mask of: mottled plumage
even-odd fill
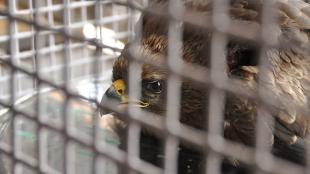
[[[230,6],[229,11],[232,23],[250,27],[245,27],[244,35],[240,35],[242,31],[238,33],[229,33],[229,41],[226,52],[227,68],[222,70],[226,72],[228,77],[242,82],[240,90],[245,87],[257,92],[259,82],[262,99],[257,100],[248,98],[237,94],[227,93],[225,107],[225,119],[223,125],[225,138],[251,146],[255,145],[255,128],[257,116],[257,108],[261,101],[267,102],[267,109],[275,119],[275,126],[267,122],[266,127],[271,133],[270,145],[273,145],[273,152],[277,155],[301,164],[305,163],[304,148],[305,138],[309,133],[310,123],[310,113],[306,112],[310,105],[310,58],[309,54],[310,42],[310,5],[300,0],[275,1],[276,6],[273,8],[278,26],[270,29],[269,34],[273,48],[265,48],[248,39],[260,39],[262,0],[255,1],[249,0],[232,0]],[[183,40],[182,55],[183,61],[187,64],[198,65],[209,69],[210,61],[210,45],[213,33],[211,23],[212,2],[206,1],[193,0],[184,2],[185,6]],[[141,18],[143,28],[142,33],[141,47],[136,50],[141,54],[143,58],[154,62],[159,66],[166,67],[168,40],[168,25],[169,21],[167,17],[168,6],[166,1],[158,1],[148,9],[160,15],[145,12]],[[209,89],[203,85],[183,77],[181,91],[181,111],[180,122],[201,130],[207,130],[207,100]],[[164,68],[158,68],[149,64],[143,64],[141,78],[142,86],[141,101],[145,110],[165,116],[166,107],[166,82],[169,72]],[[128,44],[114,64],[112,82],[122,79],[127,85],[128,62],[131,55],[129,49],[131,44]],[[267,66],[263,69],[259,68],[260,57],[264,58]],[[121,96],[128,94],[124,87],[123,92],[117,94]],[[180,168],[179,173],[191,173],[184,171]],[[102,101],[103,105],[107,97],[105,96]],[[194,15],[196,20],[190,20]],[[186,145],[185,150],[191,147]],[[258,54],[263,50],[263,55]],[[305,111],[300,113],[300,109]],[[265,97],[269,99],[264,101]]]

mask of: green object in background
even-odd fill
[[[112,137],[114,136],[112,136],[110,131],[105,129],[102,129],[103,133],[104,133],[105,141],[106,142],[110,144],[116,145],[120,145],[120,141],[114,138]]]
[[[17,131],[17,135],[24,138],[34,140],[35,142],[36,138],[36,135],[31,132],[24,130],[19,130],[21,131]]]
[[[36,135],[31,132],[23,130],[19,131],[17,131],[17,135],[24,138],[34,140],[36,140]],[[103,130],[104,132],[105,137],[106,135],[105,141],[110,144],[119,145],[120,143],[119,141],[110,136],[110,132],[107,130]]]
[[[81,150],[78,150],[78,154],[81,156],[86,157],[92,157],[93,155],[94,154],[88,151],[84,150],[79,149]]]
[[[76,108],[72,110],[74,111],[74,112],[79,114],[92,115],[92,113],[88,111],[83,110],[83,109]]]

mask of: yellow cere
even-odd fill
[[[123,80],[116,80],[113,84],[113,86],[115,90],[118,94],[119,95],[121,96],[124,95],[125,89],[126,91],[126,86]]]

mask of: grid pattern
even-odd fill
[[[208,22],[184,8],[181,0],[169,0],[169,11],[162,15],[157,9],[144,8],[148,2],[132,0],[125,1],[49,0],[7,0],[1,1],[0,16],[0,25],[4,26],[0,33],[0,104],[3,110],[0,129],[9,133],[0,146],[2,154],[4,164],[8,173],[115,173],[122,167],[126,173],[177,173],[178,145],[181,141],[186,141],[203,148],[206,155],[205,173],[219,174],[223,158],[233,158],[251,167],[254,173],[264,173],[299,174],[309,172],[308,167],[301,166],[273,156],[270,148],[265,142],[269,132],[265,128],[264,123],[267,119],[270,123],[274,121],[265,107],[271,102],[279,102],[263,97],[264,89],[258,88],[258,94],[249,89],[240,90],[240,83],[226,77],[226,58],[224,54],[230,36],[251,40],[259,45],[261,52],[271,47],[275,47],[275,41],[269,34],[271,27],[275,26],[274,2],[264,1],[262,16],[262,28],[256,28],[250,24],[233,23],[228,15],[229,0],[217,0],[212,4],[213,16]],[[95,83],[106,83],[110,79],[112,62],[120,54],[125,42],[132,41],[129,54],[133,55],[129,65],[129,98],[139,98],[141,88],[138,84],[142,63],[148,63],[157,66],[154,62],[147,61],[139,52],[142,27],[136,23],[140,13],[147,12],[169,19],[168,44],[168,59],[166,67],[158,67],[168,69],[169,75],[167,82],[167,117],[163,118],[130,105],[126,112],[120,112],[112,101],[103,106],[125,117],[128,124],[127,152],[116,147],[117,142],[111,142],[107,134],[101,130],[100,119],[93,106],[99,107],[98,96],[102,95],[98,86],[94,87],[94,95],[90,96],[81,95],[75,87],[82,81],[89,80]],[[227,140],[223,136],[223,128],[224,110],[226,91],[256,99],[262,103],[257,112],[256,141],[256,149]],[[208,101],[208,132],[194,129],[179,122],[182,78],[188,78],[209,87],[211,92]],[[211,44],[210,69],[186,64],[181,61],[182,34],[184,22],[213,31]],[[139,139],[142,126],[162,134],[165,140],[164,159],[164,168],[159,168],[139,158]],[[263,53],[260,59],[261,76],[263,76],[267,63]],[[87,120],[90,124],[85,129],[79,119]],[[304,113],[309,113],[309,108],[299,108]],[[303,1],[293,0],[282,3],[300,2],[301,6]],[[83,110],[83,114],[76,112],[76,108]],[[309,16],[299,20],[310,20]],[[56,142],[59,148],[53,148]],[[55,111],[54,104],[59,108]],[[286,45],[276,45],[281,47]]]

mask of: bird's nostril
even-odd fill
[[[119,94],[123,94],[123,90],[122,89],[118,89],[120,90],[117,90]]]

